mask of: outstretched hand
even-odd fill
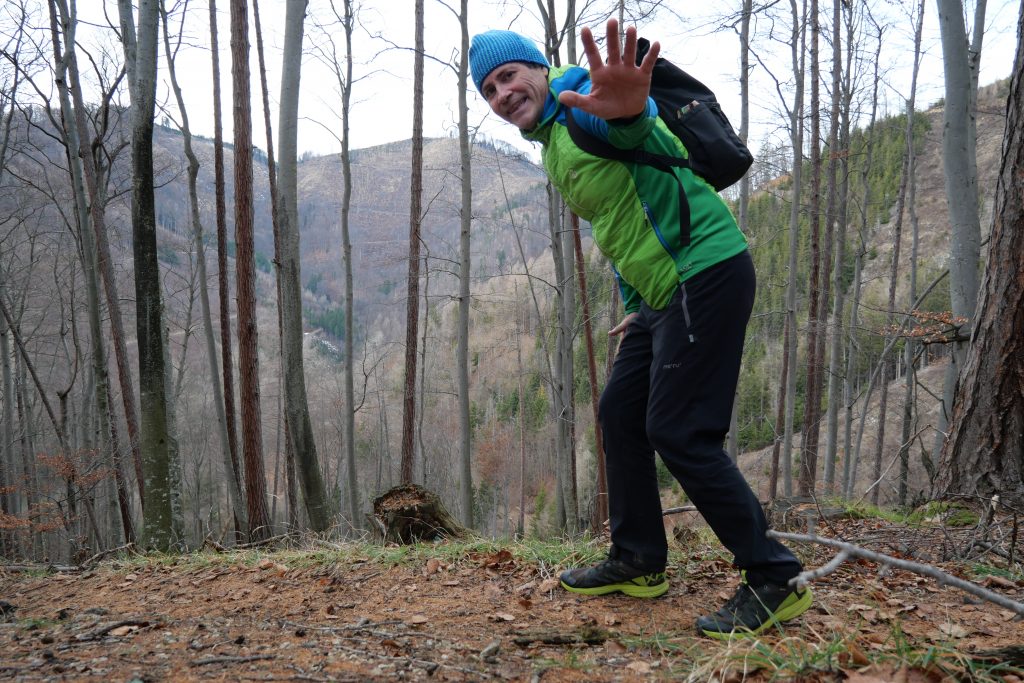
[[[633,117],[642,113],[646,108],[653,69],[660,50],[660,43],[652,43],[641,64],[636,66],[637,36],[635,27],[627,27],[624,50],[620,45],[617,20],[609,19],[606,28],[607,61],[603,60],[589,28],[582,28],[581,39],[590,69],[591,92],[586,95],[570,91],[561,92],[558,99],[563,105],[580,109],[605,120]]]

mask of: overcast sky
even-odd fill
[[[413,0],[364,0],[359,8],[360,27],[354,35],[355,77],[351,126],[351,148],[361,148],[412,137]],[[677,16],[663,12],[658,20],[638,27],[641,35],[662,41],[662,54],[712,87],[736,126],[739,122],[738,39],[733,31],[711,33],[706,15],[710,3],[666,2]],[[311,0],[306,22],[300,108],[299,151],[325,154],[340,151],[340,98],[335,78],[314,53],[327,39],[315,24],[330,21],[329,0]],[[436,0],[426,0],[426,59],[424,134],[433,138],[456,133],[457,95],[455,70],[439,62],[456,64],[459,45],[459,27],[455,13]],[[212,136],[213,125],[207,0],[191,0],[185,24],[187,45],[180,52],[178,70],[194,133]],[[1014,54],[1019,0],[996,0],[989,4],[982,62],[982,85],[1009,75]],[[898,113],[908,92],[912,51],[912,23],[907,15],[887,29],[882,63],[887,71],[879,100],[884,111]],[[470,35],[491,28],[510,28],[537,40],[543,34],[532,0],[521,10],[502,0],[470,0]],[[273,124],[276,128],[285,0],[264,0],[259,4],[265,44]],[[756,151],[765,137],[779,134],[782,116],[774,83],[760,67],[753,74],[751,147]],[[943,96],[942,65],[934,1],[926,4],[924,57],[918,95],[919,106],[925,107]],[[513,128],[493,116],[470,84],[470,122],[483,134],[537,153]],[[231,96],[228,0],[217,1],[225,139],[231,141]],[[762,20],[756,28],[759,53],[776,64],[778,75],[787,73],[788,47],[764,39],[769,24]],[[116,0],[78,0],[82,20],[102,25],[104,1],[108,15],[116,17]],[[158,98],[168,104],[171,116],[177,115],[165,76],[158,88]],[[253,81],[253,120],[263,122],[258,81]],[[264,126],[256,124],[253,133],[254,145],[266,148]],[[250,29],[253,79],[258,78],[254,31]],[[336,25],[333,36],[343,57],[343,35]],[[908,12],[877,0],[881,12]],[[608,1],[593,4],[599,9],[616,4]],[[730,5],[722,2],[711,9],[722,11]],[[828,64],[823,65],[823,78],[828,79]],[[828,50],[823,43],[823,60],[828,60]]]

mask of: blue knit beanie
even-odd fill
[[[536,64],[549,67],[548,61],[532,41],[512,31],[498,30],[491,30],[475,35],[472,39],[469,54],[469,59],[472,77],[477,89],[482,93],[482,85],[487,76],[496,68],[508,62],[523,62]]]

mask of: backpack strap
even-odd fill
[[[637,163],[646,165],[671,175],[677,182],[679,191],[680,235],[682,246],[688,246],[690,242],[690,206],[681,180],[673,172],[673,168],[690,168],[690,163],[687,158],[665,155],[649,152],[641,148],[627,149],[618,148],[608,142],[597,137],[582,128],[574,116],[573,108],[566,107],[566,126],[573,143],[581,150],[593,156],[628,163]]]

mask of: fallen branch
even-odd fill
[[[695,511],[697,510],[696,506],[692,505],[684,505],[686,506],[674,507],[665,509],[662,514],[665,516],[678,513]]]
[[[106,557],[124,551],[131,553],[136,553],[135,543],[128,543],[124,545],[99,552],[77,566],[81,569],[88,569],[93,567]]]
[[[260,655],[238,656],[214,656],[203,658],[190,662],[190,666],[202,666],[211,664],[232,663],[245,663],[254,661],[275,659],[277,655],[265,654]]]
[[[1024,617],[1024,604],[1010,599],[1005,596],[986,589],[979,585],[959,578],[944,572],[932,566],[896,558],[864,549],[848,543],[818,536],[788,533],[769,530],[766,535],[771,538],[816,543],[836,548],[842,552],[832,561],[817,570],[803,572],[790,581],[801,588],[811,581],[835,571],[842,562],[838,561],[841,556],[843,560],[850,556],[858,557],[933,578],[941,585],[949,585],[1015,612],[1020,617]]]
[[[578,644],[601,645],[608,639],[609,635],[606,631],[599,629],[582,629],[578,632],[572,633],[539,633],[518,635],[512,639],[516,645],[523,646],[539,643],[549,645],[573,645]]]
[[[135,626],[142,628],[150,626],[151,621],[140,619],[126,619],[106,624],[92,631],[74,636],[76,641],[89,641],[101,638],[117,628]]]

